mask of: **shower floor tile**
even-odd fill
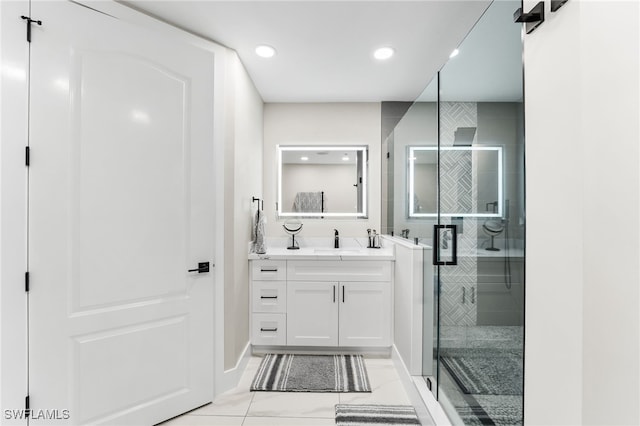
[[[449,402],[456,410],[456,414],[465,424],[472,425],[492,424],[499,425],[522,425],[522,395],[501,395],[465,394],[460,388],[447,369],[442,367],[440,371],[440,386]],[[446,355],[448,349],[450,354],[461,354],[489,356],[494,352],[498,361],[505,352],[522,354],[523,348],[523,328],[519,326],[441,326],[441,354]],[[514,371],[512,376],[522,378],[522,366],[519,371]]]

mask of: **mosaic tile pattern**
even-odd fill
[[[458,266],[441,268],[441,319],[441,325],[461,325],[466,326],[477,325],[477,260],[473,257],[459,255],[466,253],[475,253],[478,243],[476,218],[463,218],[463,233],[458,235]],[[459,151],[446,151],[441,157],[441,211],[472,212],[477,202],[477,179],[473,170],[472,153]],[[477,104],[472,102],[441,102],[440,111],[440,137],[442,146],[453,146],[456,128],[461,127],[477,127]],[[443,218],[442,224],[451,224],[451,218]]]

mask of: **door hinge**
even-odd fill
[[[25,150],[25,162],[26,166],[30,166],[30,148],[28,145]]]
[[[29,287],[29,272],[25,272],[25,292],[29,292],[30,288]]]
[[[26,20],[27,28],[27,40],[30,44],[31,40],[31,23],[35,23],[40,26],[42,25],[42,21],[38,20],[34,20],[29,17],[25,16],[21,16],[22,20]]]
[[[25,417],[29,417],[30,413],[30,398],[28,394],[25,398]]]

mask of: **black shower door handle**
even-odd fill
[[[457,265],[457,225],[443,225],[435,224],[433,231],[433,265],[448,266],[453,266]],[[440,229],[451,229],[451,261],[442,261],[440,258]]]

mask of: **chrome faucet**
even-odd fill
[[[338,249],[340,245],[339,242],[339,233],[337,229],[334,229],[335,234],[334,235],[334,248]]]

